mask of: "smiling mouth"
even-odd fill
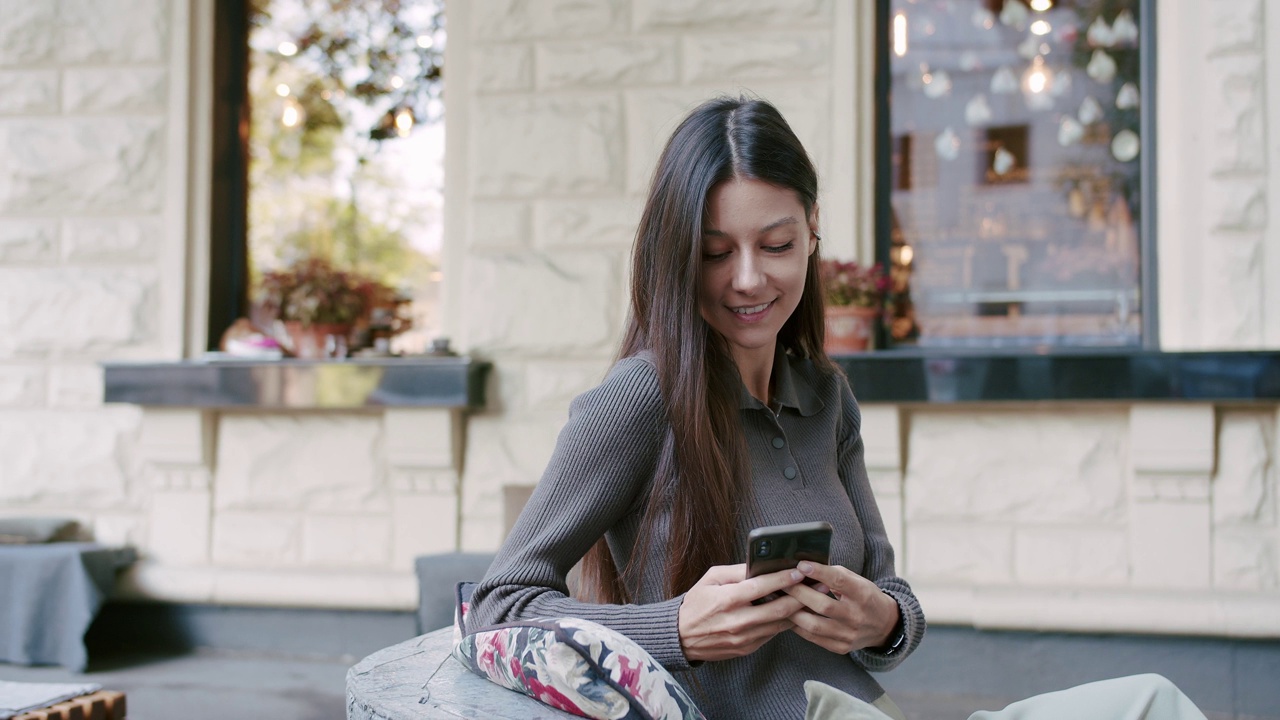
[[[750,316],[757,315],[763,312],[771,306],[773,301],[771,301],[754,306],[744,307],[730,308],[731,312],[740,316]]]

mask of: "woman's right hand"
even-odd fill
[[[804,606],[789,594],[759,605],[753,605],[752,601],[799,583],[804,577],[798,571],[791,569],[747,579],[745,564],[725,566],[714,566],[686,593],[678,614],[678,627],[681,645],[687,660],[692,662],[722,660],[748,655],[777,634],[795,627],[790,617]]]

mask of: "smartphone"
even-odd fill
[[[829,565],[830,546],[833,529],[829,522],[822,521],[762,527],[749,531],[747,542],[747,578],[795,567],[802,559]],[[753,602],[758,604],[778,598],[782,593],[774,593]],[[805,579],[806,584],[815,584],[809,579]]]

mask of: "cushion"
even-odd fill
[[[70,518],[48,517],[0,517],[0,544],[33,544],[77,539],[80,529],[77,521]]]
[[[651,655],[625,636],[596,623],[575,618],[540,618],[501,624],[466,633],[465,620],[476,583],[457,584],[454,656],[474,673],[504,687],[520,692],[548,705],[583,717],[616,720],[700,720],[704,717],[682,686]]]

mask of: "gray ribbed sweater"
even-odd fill
[[[871,702],[884,692],[866,670],[890,670],[918,645],[926,629],[923,611],[907,583],[895,575],[893,553],[866,475],[858,409],[845,378],[820,372],[809,363],[787,355],[779,347],[774,369],[775,398],[782,406],[777,416],[742,388],[741,421],[750,451],[757,526],[823,520],[833,524],[832,561],[872,580],[900,603],[907,642],[892,658],[866,649],[846,655],[832,653],[789,632],[781,633],[748,657],[690,666],[682,652],[677,629],[678,611],[684,596],[662,599],[662,541],[647,550],[646,573],[631,591],[638,604],[622,606],[583,603],[568,596],[566,574],[600,536],[606,537],[618,566],[625,567],[634,548],[642,511],[667,429],[655,368],[645,354],[619,361],[600,386],[576,398],[545,473],[474,597],[468,629],[531,617],[577,617],[597,622],[633,638],[686,685],[708,718],[802,718],[805,712],[804,680],[819,680]],[[663,538],[665,522],[659,521],[656,537]],[[738,558],[745,552],[745,528]]]

